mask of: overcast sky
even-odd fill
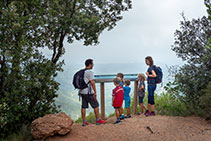
[[[132,9],[123,13],[123,19],[117,23],[116,27],[110,31],[104,31],[100,36],[100,44],[96,46],[83,46],[83,42],[74,42],[73,44],[69,44],[65,42],[65,47],[66,51],[64,57],[66,65],[76,63],[83,63],[88,58],[94,59],[95,63],[125,63],[136,62],[134,63],[144,62],[144,58],[149,55],[152,56],[157,63],[161,62],[166,64],[173,65],[182,63],[181,59],[177,58],[175,53],[171,50],[171,46],[174,42],[174,33],[176,29],[179,29],[179,25],[182,18],[181,13],[183,12],[188,19],[197,18],[207,15],[206,8],[204,5],[204,0],[132,0]]]

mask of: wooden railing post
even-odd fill
[[[133,114],[136,115],[137,113],[137,95],[138,85],[138,81],[134,81],[134,96],[133,100],[134,100],[133,110]]]
[[[104,119],[105,119],[105,102],[104,89],[104,82],[102,82],[100,83],[101,95],[101,118]]]

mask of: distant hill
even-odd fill
[[[69,115],[75,120],[76,119],[80,116],[81,101],[79,101],[78,92],[79,91],[75,90],[72,84],[72,81],[74,73],[83,68],[85,66],[82,64],[72,64],[70,65],[64,65],[63,70],[64,68],[64,71],[59,73],[56,79],[60,84],[60,88],[58,92],[59,96],[56,100],[56,104],[61,106],[62,111],[66,112]],[[127,74],[131,73],[129,74],[145,73],[147,66],[143,63],[113,63],[108,64],[95,64],[93,71],[96,75],[107,74],[116,74],[120,72]],[[105,86],[105,97],[106,113],[107,115],[114,112],[114,111],[111,105],[111,101],[112,97],[111,96],[112,90],[115,86],[111,83],[106,83]],[[166,64],[160,64],[158,65],[162,67],[164,74],[164,85],[167,81],[167,69],[165,65]],[[99,105],[100,103],[100,86],[98,82],[96,85],[97,87],[98,99]],[[163,90],[160,84],[157,88],[157,93],[159,93]],[[133,95],[133,90],[134,86],[132,82],[131,86],[132,90],[130,95]],[[93,111],[90,107],[87,111],[87,115],[90,111]]]

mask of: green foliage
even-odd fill
[[[205,16],[200,19],[194,19],[191,21],[186,20],[184,16],[184,21],[181,22],[180,30],[176,30],[175,35],[175,41],[173,47],[172,45],[172,50],[176,52],[177,56],[181,58],[188,63],[181,67],[175,75],[175,80],[174,84],[177,88],[177,93],[185,104],[189,106],[192,113],[197,113],[199,102],[199,98],[204,94],[200,91],[205,87],[211,79],[211,51],[209,42],[211,35],[211,23],[209,19]]]
[[[177,56],[183,59],[187,63],[178,69],[174,74],[174,78],[175,78],[173,83],[169,83],[168,91],[174,93],[174,96],[179,99],[183,103],[184,103],[186,107],[191,114],[202,115],[205,117],[209,115],[202,102],[203,100],[207,105],[209,101],[209,96],[203,91],[210,82],[211,78],[211,38],[210,40],[211,34],[210,9],[210,2],[206,0],[204,1],[208,9],[208,17],[203,16],[202,18],[196,19],[188,20],[183,16],[184,21],[181,21],[181,25],[180,30],[176,30],[175,35],[175,41],[173,47],[172,45],[172,50],[176,52]]]
[[[94,113],[90,112],[88,116],[86,116],[86,119],[88,123],[95,123],[96,122],[96,118]],[[82,117],[80,117],[74,122],[77,123],[82,123],[83,122]]]
[[[21,129],[16,133],[14,133],[10,134],[7,138],[0,138],[0,141],[31,141],[33,138],[31,134],[30,130],[26,125],[22,125]]]
[[[176,96],[175,91],[176,88],[174,88],[174,92],[170,87],[170,84],[164,87],[166,88],[167,92],[163,93],[160,95],[155,94],[154,99],[155,97],[155,110],[156,114],[162,115],[175,116],[186,116],[190,115],[190,113],[187,105],[184,103]],[[144,99],[144,104],[146,108],[147,106],[147,94]],[[131,110],[131,114],[133,114],[133,106],[134,102],[133,101],[133,97],[132,99]],[[111,114],[107,116],[109,117],[111,117],[115,116],[115,112]],[[138,104],[137,107],[137,111],[140,112],[140,108]],[[124,108],[124,114],[126,114],[126,108]]]
[[[207,11],[210,21],[211,19],[211,4],[210,0],[204,0],[206,7],[208,8]]]
[[[82,40],[86,46],[87,45],[97,44],[99,36],[105,29],[111,30],[121,18],[122,20],[121,11],[127,11],[131,6],[131,1],[129,0],[124,1],[118,0],[91,1],[63,0],[32,0],[28,1],[10,0],[4,0],[0,2],[0,87],[0,136],[6,137],[13,132],[17,131],[21,128],[22,124],[28,125],[33,120],[46,114],[58,112],[57,106],[54,104],[54,100],[57,96],[56,92],[59,88],[59,84],[55,80],[58,71],[62,71],[63,61],[59,61],[60,58],[65,52],[63,43],[66,38],[69,43],[71,43],[75,40]],[[52,51],[52,56],[49,58],[45,58],[40,51],[40,48],[47,48]]]
[[[109,113],[108,117],[112,117],[115,116],[115,112],[110,114]],[[124,112],[125,114],[125,109]]]
[[[155,96],[155,101],[156,101],[155,105],[156,113],[161,115],[176,116],[186,116],[190,114],[186,105],[179,100],[179,99],[174,96],[167,93],[162,93],[161,96]]]
[[[200,109],[202,109],[200,115],[201,113],[201,116],[207,119],[211,120],[211,83],[210,81],[206,88],[201,91],[205,94],[201,96],[200,99],[200,105],[199,103]]]

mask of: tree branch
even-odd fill
[[[61,32],[59,42],[59,46],[57,50],[57,54],[56,51],[57,46],[56,48],[57,43],[55,38],[54,45],[53,44],[54,47],[54,52],[52,57],[52,61],[55,65],[61,56],[63,52],[63,42],[65,37],[67,33],[67,32],[62,29]],[[73,3],[71,12],[70,17],[71,18],[72,18],[74,13],[75,13],[75,9],[77,0],[74,0]],[[65,5],[68,6],[68,4]]]

